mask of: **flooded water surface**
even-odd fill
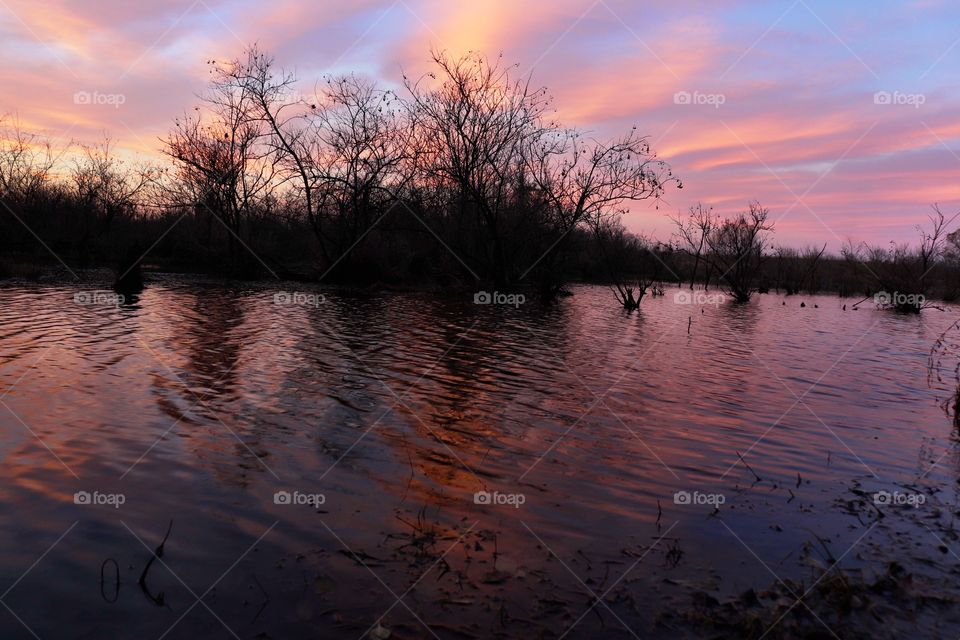
[[[11,638],[398,638],[790,637],[790,625],[805,620],[826,637],[896,637],[911,628],[925,637],[957,637],[960,625],[955,603],[960,547],[954,531],[959,458],[954,430],[940,406],[949,382],[928,384],[927,357],[936,338],[957,318],[955,308],[908,318],[834,297],[761,296],[746,306],[682,304],[671,290],[627,315],[604,287],[580,286],[554,306],[474,304],[473,298],[391,293],[352,295],[332,291],[170,280],[152,285],[131,305],[79,304],[71,287],[9,286],[0,289],[0,493],[0,603],[0,637]],[[762,622],[722,629],[743,611]]]

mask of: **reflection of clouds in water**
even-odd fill
[[[134,314],[61,307],[66,290],[0,290],[4,353],[0,381],[7,386],[27,374],[5,399],[85,481],[81,488],[42,446],[9,423],[0,446],[6,461],[2,520],[43,540],[67,528],[72,513],[56,511],[79,488],[127,495],[121,514],[151,532],[176,518],[169,551],[178,563],[189,557],[199,571],[222,571],[233,559],[220,556],[225,544],[238,554],[276,518],[283,522],[264,544],[275,554],[249,558],[263,581],[276,557],[314,550],[310,565],[348,581],[357,564],[318,538],[318,518],[401,577],[407,575],[380,546],[387,538],[406,557],[428,534],[450,544],[475,520],[471,552],[490,583],[524,599],[533,597],[499,574],[546,572],[552,581],[565,585],[520,519],[580,572],[602,580],[601,563],[619,561],[622,549],[641,552],[674,521],[685,567],[721,571],[737,566],[741,556],[715,557],[716,521],[678,512],[671,496],[684,489],[724,495],[723,518],[748,544],[775,553],[807,542],[806,519],[813,512],[825,534],[839,534],[850,522],[835,507],[835,489],[866,473],[857,456],[888,479],[915,478],[920,441],[930,461],[943,457],[928,481],[947,482],[956,465],[947,425],[926,382],[926,350],[950,319],[931,314],[920,321],[866,311],[842,313],[838,298],[819,297],[819,309],[781,306],[779,297],[760,296],[748,306],[723,305],[693,314],[668,296],[646,299],[639,313],[623,314],[603,287],[575,287],[576,295],[548,308],[477,306],[469,299],[400,295],[346,296],[327,291],[322,306],[275,305],[272,289],[232,291],[184,286],[147,288]],[[322,509],[277,509],[272,496],[285,489],[325,495]],[[16,541],[0,560],[0,570],[11,575],[33,548]],[[98,535],[113,531],[117,514],[89,509],[82,516]],[[478,491],[525,497],[520,508],[475,503]],[[69,600],[85,573],[79,568],[54,589],[54,597]],[[736,456],[738,451],[764,480],[760,490]],[[120,566],[137,556],[112,534],[106,537],[126,552]],[[102,547],[87,559],[96,565],[113,552]],[[57,345],[31,372],[26,370],[49,345]],[[467,554],[462,549],[448,559],[459,569]],[[31,515],[29,525],[17,525],[18,512]],[[507,564],[493,566],[495,548]],[[122,482],[120,475],[143,456]]]

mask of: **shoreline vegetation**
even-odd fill
[[[616,303],[630,310],[672,285],[720,290],[740,304],[765,291],[877,298],[880,306],[911,313],[960,297],[960,233],[936,206],[912,245],[869,246],[849,239],[837,256],[826,255],[826,245],[797,248],[775,245],[770,211],[755,201],[732,217],[722,217],[703,204],[672,217],[674,234],[662,242],[626,230],[621,220],[631,204],[648,201],[658,207],[665,192],[684,185],[635,127],[616,138],[601,140],[555,121],[552,96],[502,60],[471,53],[459,59],[433,51],[433,71],[419,78],[402,77],[394,90],[357,75],[324,77],[308,95],[297,91],[301,81],[254,45],[232,62],[208,61],[210,80],[197,105],[178,117],[157,146],[163,160],[144,162],[121,158],[108,138],[98,145],[62,144],[23,129],[14,117],[0,119],[0,278],[43,278],[51,265],[71,274],[97,267],[114,269],[117,291],[133,292],[142,287],[141,268],[243,279],[268,278],[349,286],[451,290],[525,290],[541,300],[554,300],[571,281],[610,284]]]
[[[145,285],[167,277],[207,280],[221,284],[238,283],[295,284],[356,292],[430,293],[472,296],[478,289],[495,288],[490,282],[469,283],[465,281],[411,280],[387,278],[365,280],[320,280],[310,274],[282,269],[274,273],[233,274],[215,269],[202,270],[190,265],[164,262],[142,264],[140,275]],[[81,268],[71,268],[39,256],[0,257],[0,284],[86,285],[114,287],[120,270],[105,263]],[[768,286],[762,270],[758,280],[762,283],[751,295],[773,294],[796,298],[799,303],[807,296],[838,296],[843,306],[893,308],[884,302],[884,290],[863,285],[860,280],[850,281],[843,279],[843,272],[849,265],[837,258],[824,257],[817,281],[800,289],[773,280],[773,286]],[[639,275],[633,281],[647,283],[646,295],[672,295],[688,291],[720,294],[719,298],[711,298],[709,304],[735,299],[723,284],[700,277],[695,280],[655,280]],[[549,299],[538,298],[532,284],[512,286],[508,290],[533,294],[525,299],[549,303],[571,294],[569,287],[580,285],[608,286],[615,296],[617,285],[631,278],[612,279],[588,272],[569,277]],[[919,309],[930,308],[941,309],[937,302],[954,303],[960,300],[960,276],[955,290],[951,285],[953,278],[943,278],[928,294]],[[900,310],[913,314],[913,308]]]

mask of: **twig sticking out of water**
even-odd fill
[[[825,539],[809,529],[804,529],[816,538],[822,548],[824,552],[823,559],[832,565],[837,562],[827,544]]]
[[[118,587],[120,582],[119,568],[118,563],[112,558],[108,558],[104,560],[101,566],[100,582],[102,586],[106,582],[104,578],[105,569],[108,563],[112,563],[115,570],[115,583]]]
[[[675,568],[681,560],[684,554],[683,550],[680,547],[678,538],[671,541],[671,542],[666,552],[665,559],[666,565],[671,568]]]
[[[270,602],[270,597],[269,595],[255,575],[252,576],[254,582],[264,597],[264,600],[261,605],[256,614],[251,622],[255,622]]]
[[[161,542],[155,550],[139,578],[138,583],[143,591],[149,599],[159,606],[164,606],[164,595],[162,591],[156,596],[152,595],[146,585],[146,578],[149,570],[155,560],[162,558],[164,551],[164,546],[171,532],[173,522],[171,519],[167,530]]]
[[[739,452],[737,452],[737,455],[746,468],[753,474],[757,482],[761,482],[762,478],[755,472],[745,460]]]
[[[112,558],[107,558],[101,565],[100,581],[101,595],[107,602],[112,603],[116,602],[119,596],[120,579],[119,564]],[[108,598],[105,592],[105,587],[106,583],[105,576],[105,570],[109,562],[113,564],[115,572],[114,580],[115,594],[112,600]]]
[[[410,475],[406,486],[404,492],[403,496],[402,501],[405,501],[410,488],[414,481],[415,477],[415,471],[414,466],[411,455],[408,450],[407,454],[410,472]]]

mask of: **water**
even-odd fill
[[[74,287],[10,286],[0,289],[1,474],[0,623],[3,638],[361,638],[379,623],[396,637],[699,637],[684,621],[663,618],[707,593],[721,601],[783,580],[813,582],[817,564],[881,573],[893,560],[930,585],[956,583],[959,546],[952,534],[959,460],[954,430],[938,405],[948,387],[927,385],[927,357],[934,339],[957,317],[955,308],[911,318],[865,308],[843,311],[839,298],[761,296],[745,307],[676,305],[672,294],[645,300],[639,314],[620,311],[607,288],[580,286],[553,308],[476,306],[471,299],[413,294],[348,295],[327,290],[322,304],[274,304],[278,288],[170,279],[152,286],[126,307],[74,304]],[[860,497],[882,490],[925,496],[921,508],[889,507],[881,519]],[[913,623],[934,633],[958,633],[953,606]],[[895,631],[896,603],[887,602],[874,637]],[[163,556],[137,581],[172,520]],[[488,492],[504,504],[475,504],[475,492]],[[676,504],[677,491],[701,502],[723,504]],[[278,493],[323,504],[286,504]],[[103,504],[76,504],[78,491]]]

